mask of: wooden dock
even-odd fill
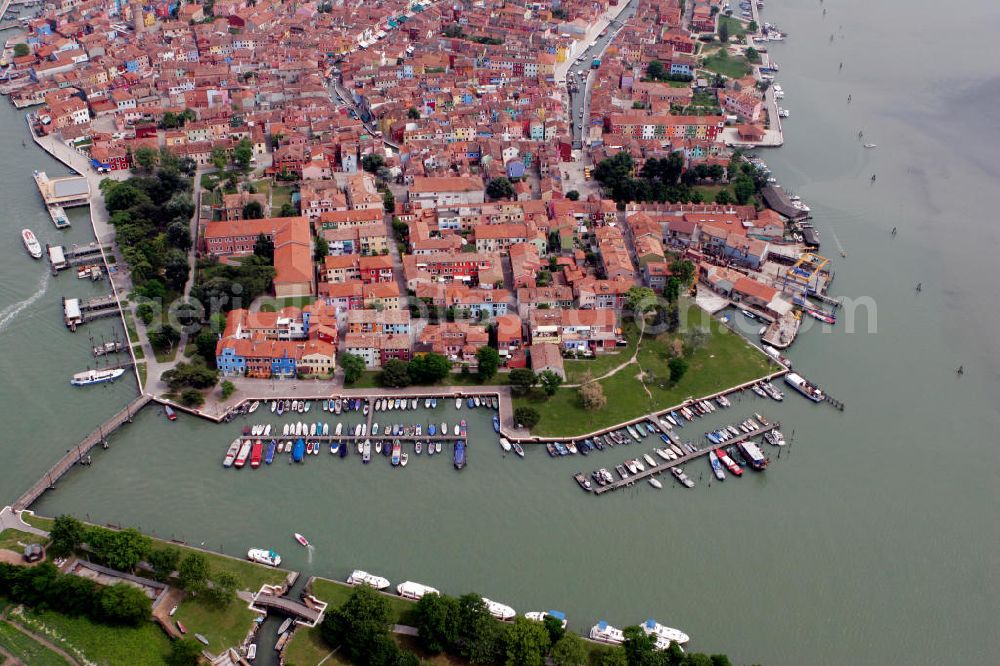
[[[151,400],[150,396],[142,394],[117,413],[98,426],[96,430],[85,437],[75,447],[71,449],[46,472],[44,476],[40,479],[14,502],[13,507],[15,511],[27,508],[41,496],[46,489],[54,488],[57,481],[77,463],[83,461],[85,457],[94,446],[106,444],[107,436],[126,423],[131,423],[136,413],[140,410]]]
[[[707,442],[704,448],[698,448],[694,453],[689,453],[674,461],[665,461],[652,467],[647,466],[645,470],[636,474],[632,475],[625,479],[619,479],[607,485],[594,487],[592,492],[597,495],[630,485],[659,473],[666,472],[673,468],[705,455],[710,451],[720,447],[725,448],[762,435],[779,427],[781,423],[772,423],[749,433],[744,433],[718,445]],[[633,457],[641,458],[641,453]],[[647,453],[650,451],[643,451],[642,453]]]

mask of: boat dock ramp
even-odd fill
[[[64,322],[71,331],[75,331],[78,326],[94,320],[111,316],[118,316],[120,312],[118,301],[112,293],[106,296],[83,300],[76,298],[63,298]]]
[[[104,262],[102,252],[110,249],[95,242],[84,245],[74,245],[67,249],[63,246],[46,244],[46,249],[52,272],[54,276],[60,271],[74,266]]]
[[[53,222],[54,226],[58,229],[62,229],[69,228],[71,225],[63,207],[59,205],[52,205],[47,207],[48,212]]]
[[[624,479],[619,479],[604,486],[597,486],[590,491],[597,495],[633,484],[636,482],[684,464],[699,457],[706,455],[718,446],[710,444],[707,445],[683,456],[676,460],[663,462],[651,467],[647,466],[645,470],[631,475]],[[759,436],[780,427],[780,423],[769,423],[769,424],[751,432],[742,434],[724,442],[720,447],[729,447]]]
[[[126,423],[131,423],[135,414],[151,401],[150,395],[142,394],[104,422],[72,448],[58,461],[30,488],[14,502],[13,507],[15,511],[26,509],[42,495],[44,491],[55,487],[55,483],[78,462],[85,463],[89,458],[89,452],[94,446],[101,445],[107,448],[107,436]]]

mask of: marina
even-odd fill
[[[113,316],[120,316],[120,310],[116,297],[111,293],[110,295],[82,300],[77,298],[63,298],[63,314],[66,327],[75,332],[78,326],[100,319]]]

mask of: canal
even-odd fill
[[[695,650],[730,653],[738,664],[992,664],[1000,645],[995,629],[1000,576],[998,401],[1000,311],[995,306],[995,190],[999,89],[996,84],[995,6],[983,0],[966,0],[951,11],[928,1],[794,3],[772,0],[763,15],[791,35],[785,43],[770,45],[786,95],[785,147],[761,153],[781,182],[808,202],[836,272],[833,293],[860,304],[853,332],[842,322],[830,331],[814,326],[788,352],[796,367],[847,404],[844,413],[788,395],[781,405],[746,395],[731,408],[681,432],[694,438],[723,421],[739,421],[757,410],[782,422],[795,441],[766,472],[709,484],[708,463],[687,469],[699,486],[690,492],[666,480],[662,491],[642,486],[597,497],[584,495],[571,480],[572,473],[615,464],[653,445],[556,460],[532,449],[524,460],[502,456],[485,412],[471,412],[469,467],[457,473],[446,458],[412,457],[407,469],[320,454],[297,466],[281,461],[257,471],[223,470],[219,463],[240,422],[218,427],[183,416],[173,423],[149,408],[86,468],[69,475],[35,507],[45,515],[69,511],[98,523],[121,523],[237,555],[254,545],[276,547],[292,569],[341,579],[357,566],[394,581],[417,580],[453,594],[474,590],[522,611],[556,608],[567,612],[572,628],[585,633],[599,617],[619,627],[651,617],[688,632]],[[23,254],[16,231],[30,224],[45,242],[57,236],[39,203],[27,170],[42,166],[61,173],[36,151],[20,148],[25,125],[6,104],[0,112],[0,148],[9,159],[0,164],[0,186],[5,207],[0,286],[0,408],[4,417],[0,490],[11,500],[89,428],[127,402],[129,384],[71,391],[66,379],[88,363],[87,329],[74,335],[61,326],[59,294],[99,289],[65,274],[54,280]],[[297,530],[317,545],[311,557],[291,540]],[[86,235],[78,211],[70,234]],[[856,138],[859,131],[879,148],[866,150]]]

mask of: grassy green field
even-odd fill
[[[37,543],[45,543],[47,539],[43,537],[11,528],[3,530],[0,534],[0,549],[7,549],[20,552],[24,549],[20,544]]]
[[[702,67],[710,71],[732,78],[740,78],[748,74],[752,70],[744,57],[735,57],[730,55],[724,47],[702,59]]]
[[[638,336],[638,329],[634,324],[628,322],[623,328],[629,346],[619,348],[619,351],[600,354],[591,359],[583,360],[564,360],[564,368],[566,375],[566,382],[572,384],[581,382],[585,374],[589,371],[593,378],[600,377],[630,359],[634,353]]]
[[[66,666],[68,662],[62,657],[23,633],[7,622],[0,622],[0,647],[22,662],[34,666]]]
[[[723,15],[719,17],[719,27],[724,24],[727,25],[730,38],[731,39],[738,37],[744,37],[747,31],[746,26],[743,22],[735,18]]]
[[[136,628],[112,627],[95,623],[84,617],[69,617],[49,611],[26,611],[15,619],[34,632],[47,638],[78,659],[97,664],[128,664],[132,666],[161,666],[169,649],[169,639],[157,625],[150,621]]]
[[[744,339],[721,326],[718,322],[705,315],[704,322],[710,322],[711,333],[707,342],[688,358],[689,368],[677,386],[668,385],[667,357],[672,336],[664,334],[657,338],[645,337],[637,359],[647,377],[645,386],[639,379],[639,366],[632,365],[601,381],[608,405],[600,411],[587,411],[581,406],[577,389],[563,388],[547,400],[532,396],[514,399],[515,408],[527,404],[540,412],[542,418],[531,434],[542,436],[568,436],[579,435],[678,404],[689,397],[707,395],[766,374],[770,362],[765,356],[751,347]],[[703,311],[690,305],[688,326],[698,322],[693,318]]]
[[[272,216],[280,215],[280,211],[284,203],[292,204],[292,199],[293,187],[284,185],[274,185],[271,189],[271,198]]]
[[[261,299],[259,310],[263,312],[275,312],[285,307],[291,306],[301,308],[314,302],[316,298],[312,296],[302,296],[304,297],[271,298]]]
[[[251,627],[256,614],[248,608],[246,602],[236,599],[223,608],[212,606],[197,599],[190,598],[183,600],[173,618],[185,625],[189,634],[200,633],[209,640],[208,648],[215,653],[219,653],[224,648],[238,645],[246,635]]]
[[[431,389],[435,386],[452,387],[478,387],[483,386],[475,372],[471,371],[467,376],[457,372],[453,372],[440,383],[426,386],[427,389]],[[346,388],[382,388],[378,382],[379,371],[373,370],[364,372],[358,381]],[[499,372],[486,384],[492,386],[509,384],[509,378],[507,372]]]

